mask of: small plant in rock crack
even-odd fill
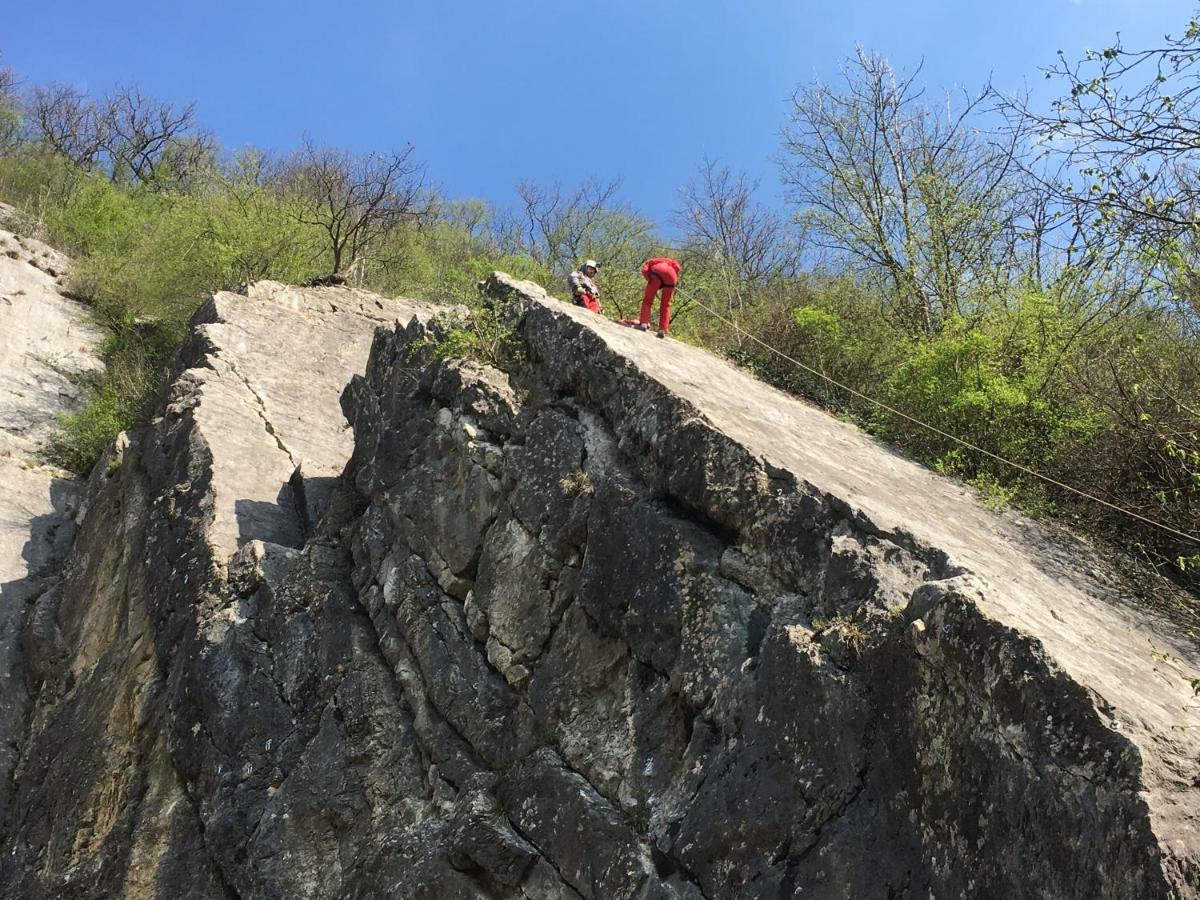
[[[520,364],[524,356],[523,344],[517,330],[516,322],[505,308],[480,297],[469,301],[449,312],[440,315],[437,319],[443,333],[434,350],[434,354],[438,359],[459,358],[470,358],[506,371]]]
[[[866,641],[867,634],[860,624],[853,621],[838,613],[832,619],[812,619],[812,629],[818,634],[829,632],[839,635],[846,644],[855,651],[861,650]]]
[[[595,493],[595,486],[590,476],[584,471],[580,470],[562,478],[559,483],[564,494],[571,497],[580,496],[589,496]]]

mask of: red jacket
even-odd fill
[[[661,281],[666,282],[666,269],[674,274],[670,279],[671,287],[678,280],[681,269],[680,263],[671,258],[654,258],[646,261],[641,268],[641,273],[645,279],[652,273],[659,277]]]

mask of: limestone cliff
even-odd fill
[[[514,311],[525,360],[508,373],[463,360],[437,360],[428,308],[345,290],[256,285],[247,297],[220,294],[201,314],[161,418],[116,446],[91,477],[82,525],[60,587],[39,601],[26,633],[27,680],[37,697],[0,846],[0,891],[20,897],[790,898],[795,897],[1200,897],[1200,735],[1187,725],[1188,685],[1153,668],[1151,646],[1198,668],[1197,648],[1166,621],[1137,608],[1086,547],[984,508],[966,491],[698,350],[624,329],[550,299],[535,287],[496,275],[488,288]]]
[[[35,239],[0,228],[0,823],[5,819],[13,767],[31,699],[19,674],[20,634],[27,611],[39,595],[52,588],[71,542],[80,486],[78,479],[43,462],[41,447],[52,434],[59,415],[77,410],[83,398],[77,378],[99,368],[96,349],[101,337],[82,306],[64,295],[59,284],[69,270],[70,260]],[[9,208],[0,203],[0,222],[10,216]]]

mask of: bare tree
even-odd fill
[[[1200,18],[1192,18],[1182,38],[1166,37],[1159,46],[1136,50],[1126,48],[1119,38],[1107,49],[1085,51],[1081,60],[1070,62],[1061,51],[1055,64],[1045,70],[1045,78],[1063,84],[1064,95],[1052,103],[1049,113],[1039,110],[1024,96],[998,98],[1016,128],[1043,147],[1042,158],[1053,158],[1062,163],[1054,173],[1065,177],[1046,179],[1060,200],[1103,217],[1125,216],[1145,227],[1176,233],[1200,223],[1200,184],[1194,176],[1200,144]]]
[[[511,210],[498,208],[484,200],[476,199],[454,200],[438,195],[434,201],[433,218],[465,234],[476,248],[500,254],[526,252],[526,247],[521,224]]]
[[[33,88],[28,103],[30,126],[35,136],[51,150],[86,170],[105,170],[113,180],[139,184],[155,181],[172,186],[190,177],[199,169],[213,162],[216,147],[212,136],[197,129],[194,104],[188,103],[181,107],[149,97],[136,88],[117,88],[97,102],[69,84]]]
[[[52,84],[47,86],[34,86],[30,92],[28,104],[29,124],[36,138],[42,142],[53,152],[88,170],[97,167],[109,142],[108,123],[100,116],[92,99],[71,85]]]
[[[727,166],[706,158],[698,170],[697,179],[681,189],[681,206],[673,213],[673,220],[682,233],[685,248],[713,264],[719,274],[731,311],[745,304],[748,291],[761,284],[778,272],[784,259],[798,250],[784,247],[785,227],[779,216],[753,199],[759,184],[744,173],[735,173]]]
[[[400,223],[419,221],[429,214],[429,198],[423,189],[424,167],[412,158],[413,146],[384,154],[372,153],[356,156],[348,151],[318,146],[307,138],[291,163],[286,179],[302,205],[301,221],[320,228],[325,235],[331,274],[340,274],[359,261],[376,241]]]
[[[495,210],[491,225],[491,231],[498,253],[517,255],[531,253],[527,235],[527,224],[523,214],[512,207],[500,207]]]
[[[880,278],[891,309],[904,325],[928,333],[937,330],[946,315],[966,312],[971,295],[1010,275],[1012,243],[1004,238],[1011,215],[1013,161],[1020,141],[1010,134],[1001,142],[985,140],[969,123],[988,93],[966,96],[956,109],[949,101],[937,109],[923,104],[916,75],[898,76],[884,58],[859,50],[845,71],[843,91],[818,83],[797,88],[784,134],[783,177],[817,244],[856,264],[861,273]]]
[[[522,227],[527,250],[556,275],[564,277],[585,254],[603,257],[619,252],[620,247],[648,233],[648,224],[627,207],[615,201],[621,183],[618,179],[606,182],[590,179],[568,191],[559,184],[541,185],[526,180],[518,184],[517,191],[521,204]],[[606,258],[601,262],[612,263],[614,259]]]
[[[186,175],[211,158],[214,142],[211,136],[197,130],[194,102],[179,106],[149,97],[136,88],[117,88],[104,98],[94,114],[98,120],[101,145],[107,157],[114,179],[127,179],[135,183],[147,183],[162,175],[160,168],[167,168],[173,180]]]
[[[1192,317],[1200,316],[1200,303],[1195,301],[1197,234],[1200,217],[1200,17],[1192,17],[1181,37],[1166,36],[1159,45],[1131,50],[1117,37],[1111,47],[1087,52],[1072,62],[1061,52],[1044,77],[1061,85],[1062,93],[1047,112],[1032,103],[1027,95],[997,96],[997,106],[1008,117],[1011,132],[1039,149],[1025,170],[1056,207],[1057,248],[1069,261],[1073,274],[1088,273],[1088,284],[1109,294],[1093,305],[1102,324],[1123,313],[1130,305],[1143,302],[1173,305],[1183,296]]]
[[[453,200],[439,197],[436,203],[435,216],[453,228],[463,231],[473,241],[483,243],[488,241],[491,235],[495,218],[495,210],[485,201],[477,199]]]

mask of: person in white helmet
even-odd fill
[[[575,305],[582,306],[598,314],[602,313],[599,301],[599,289],[595,282],[599,266],[595,260],[589,259],[567,277],[572,296],[572,301]]]

